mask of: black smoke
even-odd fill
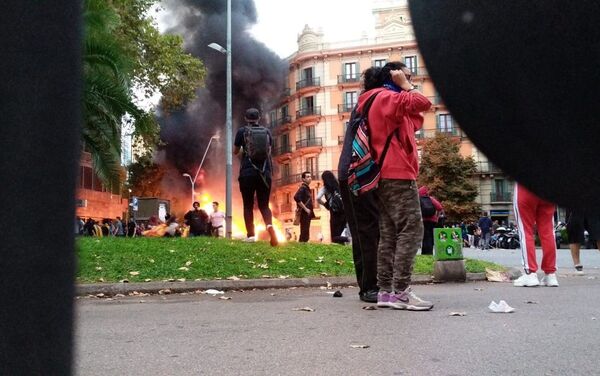
[[[165,190],[189,190],[189,184],[180,175],[185,172],[194,175],[211,136],[218,133],[220,140],[212,145],[203,166],[211,186],[218,182],[224,192],[225,170],[225,117],[226,95],[226,56],[208,47],[213,41],[226,48],[226,31],[227,19],[226,0],[167,0],[162,2],[172,27],[166,32],[183,36],[186,51],[199,58],[204,62],[206,70],[205,87],[198,89],[196,99],[182,110],[160,116],[161,138],[165,143],[155,160],[167,167]],[[232,95],[233,136],[243,120],[243,112],[250,107],[255,107],[266,113],[280,98],[286,83],[287,64],[264,44],[252,38],[249,30],[258,18],[253,0],[234,0],[232,6]],[[233,175],[237,175],[235,163]]]

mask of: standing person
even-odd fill
[[[410,286],[415,257],[423,237],[423,225],[416,181],[418,173],[418,154],[414,133],[422,127],[423,118],[420,113],[429,109],[432,105],[427,98],[417,91],[410,81],[411,71],[401,62],[391,62],[380,68],[368,68],[363,75],[365,90],[359,97],[357,110],[360,112],[372,95],[377,95],[374,99],[368,115],[368,128],[370,135],[370,148],[374,160],[378,161],[388,143],[386,163],[380,164],[380,178],[375,194],[376,203],[379,211],[379,234],[377,279],[379,289],[377,306],[419,311],[432,309],[433,304],[420,298],[412,291]]]
[[[207,235],[208,218],[208,214],[202,209],[200,209],[200,203],[196,201],[193,204],[193,209],[187,212],[184,216],[184,223],[190,227],[189,235],[190,237],[197,236],[202,236]]]
[[[238,130],[234,142],[234,155],[241,154],[240,172],[238,180],[244,208],[244,218],[247,234],[246,242],[252,242],[256,241],[253,219],[254,197],[256,193],[258,206],[269,234],[271,246],[277,246],[278,242],[275,231],[272,225],[272,213],[269,207],[269,201],[271,189],[272,164],[271,157],[271,149],[273,145],[272,135],[269,130],[259,124],[260,116],[259,110],[255,108],[248,108],[245,113],[246,125]]]
[[[478,226],[481,230],[480,241],[481,246],[482,244],[482,249],[489,250],[491,234],[492,222],[488,216],[488,212],[483,212],[483,216],[479,219]]]
[[[311,171],[306,171],[301,174],[302,184],[294,195],[294,199],[297,204],[302,210],[300,220],[300,231],[299,242],[308,242],[310,237],[309,230],[310,232],[310,222],[314,217],[312,197],[310,186],[312,179]]]
[[[120,217],[117,216],[115,221],[113,222],[114,226],[113,228],[114,230],[113,235],[116,236],[120,237],[124,236],[124,229],[123,224]]]
[[[421,254],[424,255],[432,255],[434,242],[433,235],[433,230],[438,224],[438,215],[443,209],[443,207],[437,199],[429,194],[428,187],[423,186],[419,188],[420,207],[422,212],[424,232],[422,241]]]
[[[215,201],[212,203],[213,211],[210,215],[211,232],[212,236],[216,237],[220,237],[220,232],[221,234],[224,224],[225,218],[225,214],[221,211],[219,211],[219,203]]]
[[[554,235],[554,223],[553,216],[555,209],[555,205],[538,197],[520,184],[515,183],[514,194],[514,210],[519,234],[521,241],[521,255],[525,273],[513,282],[514,286],[521,287],[529,287],[543,285],[554,287],[559,286],[556,275],[556,245]],[[536,273],[538,268],[536,260],[535,235],[534,225],[536,225],[542,247],[543,254],[541,268],[544,271],[545,275],[540,282]]]
[[[469,247],[476,247],[477,245],[475,241],[475,233],[477,229],[477,225],[474,224],[476,223],[470,222],[468,226],[467,227],[467,231],[468,237]]]
[[[329,210],[330,216],[329,225],[330,223],[330,238],[333,243],[344,244],[349,240],[341,235],[346,226],[346,218],[342,198],[340,192],[340,187],[337,179],[331,171],[324,171],[321,176],[323,182],[323,186],[319,191],[317,195],[317,201],[323,205]]]
[[[600,215],[589,210],[579,209],[568,209],[566,215],[566,226],[570,249],[572,258],[577,274],[583,275],[583,266],[580,260],[580,252],[581,244],[585,244],[585,231],[588,231],[590,242],[595,241],[598,249],[600,249]]]

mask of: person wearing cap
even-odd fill
[[[197,236],[207,235],[207,228],[209,216],[203,209],[200,209],[200,204],[196,200],[193,204],[193,209],[189,211],[185,214],[184,219],[185,224],[190,227],[189,235],[190,237]]]
[[[240,155],[241,159],[239,176],[238,180],[243,202],[245,227],[247,232],[246,242],[252,242],[256,241],[254,225],[254,198],[256,194],[258,206],[270,237],[270,244],[275,247],[278,243],[275,231],[272,225],[272,213],[269,207],[269,202],[271,190],[272,164],[270,151],[273,145],[273,140],[270,131],[259,124],[260,112],[257,108],[248,108],[245,113],[246,125],[238,129],[234,142],[234,155]],[[251,146],[256,149],[261,149],[261,154],[266,154],[265,159],[259,161],[252,158],[253,150],[250,146],[250,142],[256,143]],[[259,140],[264,140],[263,135],[267,135],[266,145],[259,145]]]

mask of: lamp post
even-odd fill
[[[226,82],[227,86],[226,103],[226,189],[226,237],[230,239],[232,236],[232,160],[233,154],[232,145],[233,147],[232,130],[232,68],[231,61],[232,57],[231,50],[231,0],[227,0],[227,47],[225,48],[216,43],[209,44],[208,47],[226,55]]]
[[[210,139],[208,144],[201,161],[198,167],[195,175],[193,179],[190,174],[186,173],[183,173],[182,176],[187,177],[190,181],[192,189],[192,197],[191,206],[193,206],[195,191],[195,183],[202,167],[206,156],[211,145],[213,139],[218,140],[220,136],[216,135],[215,135],[210,138]]]

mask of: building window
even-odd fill
[[[306,68],[302,70],[302,79],[307,81],[307,83],[312,82],[313,78],[313,69],[311,66],[310,68]]]
[[[306,139],[315,139],[316,133],[315,127],[313,126],[309,126],[307,127],[306,128]]]
[[[417,56],[407,56],[404,58],[404,62],[407,67],[412,73],[414,75],[418,74],[417,67]]]
[[[344,101],[345,109],[351,111],[356,104],[357,103],[358,95],[356,91],[351,91],[353,92],[345,92],[345,99]]]
[[[437,120],[438,118],[438,123],[437,128],[439,132],[448,133],[454,133],[453,120],[450,114],[439,114]]]
[[[312,175],[315,175],[317,172],[317,168],[316,170],[317,164],[316,157],[310,157],[312,158],[307,158],[305,162],[305,171],[307,171],[311,172]]]
[[[344,76],[346,81],[353,80],[357,78],[357,63],[353,62],[354,63],[345,63],[344,66]]]
[[[284,178],[286,178],[290,176],[290,165],[288,164],[285,164],[281,165],[281,176]],[[286,203],[289,203],[289,196],[287,201],[286,199]]]
[[[309,110],[309,113],[314,107],[314,97],[312,96],[308,96],[310,97],[303,97],[301,100],[301,108]]]
[[[287,150],[290,148],[289,139],[289,134],[282,134],[281,136],[280,143],[281,151],[284,152],[288,152],[292,150]]]
[[[373,67],[382,67],[387,63],[386,59],[377,59],[373,61]]]
[[[270,125],[272,127],[274,127],[276,125],[277,121],[276,111],[272,111],[269,113]]]
[[[283,105],[280,110],[281,114],[281,118],[284,119],[289,115],[289,110],[288,105]]]

